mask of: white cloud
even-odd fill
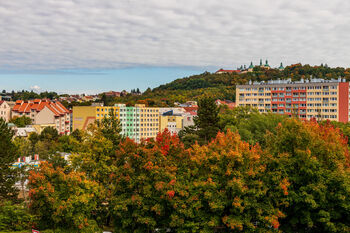
[[[350,26],[350,2],[337,0],[293,0],[257,0],[253,1],[231,0],[175,0],[149,0],[145,1],[127,0],[15,0],[0,1],[0,69],[14,70],[96,68],[115,68],[135,66],[193,66],[206,67],[210,66],[227,67],[253,61],[258,62],[259,58],[269,58],[275,66],[282,60],[285,64],[300,62],[314,64],[327,63],[334,66],[349,66],[350,62],[349,30]]]
[[[36,92],[40,92],[41,88],[37,85],[33,85],[35,86],[31,86],[30,89]]]

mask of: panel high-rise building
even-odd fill
[[[236,86],[236,106],[249,106],[257,109],[262,113],[269,112],[283,114],[290,116],[296,116],[303,119],[310,119],[315,118],[318,120],[332,120],[342,122],[349,122],[349,83],[340,78],[331,80],[318,79],[304,80],[292,82],[291,79],[285,80],[276,80],[265,82],[250,82],[249,84]]]

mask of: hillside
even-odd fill
[[[350,79],[350,68],[345,69],[341,67],[333,68],[329,67],[326,65],[315,66],[296,64],[295,65],[287,66],[282,72],[277,69],[269,69],[269,70],[258,67],[254,68],[253,72],[237,74],[236,73],[230,74],[218,74],[206,72],[188,77],[177,79],[169,83],[160,86],[151,90],[149,89],[140,96],[128,96],[120,98],[112,102],[122,102],[131,104],[138,103],[146,103],[152,106],[170,106],[175,102],[184,102],[188,100],[196,100],[204,95],[209,95],[215,98],[233,100],[235,100],[235,88],[237,84],[244,84],[251,80],[252,81],[262,81],[291,78],[293,82],[299,80],[302,78],[306,79],[315,78],[334,79],[341,77],[349,81]]]

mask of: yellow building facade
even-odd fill
[[[80,130],[86,130],[89,125],[94,123],[96,120],[98,121],[102,119],[106,116],[107,118],[109,115],[110,111],[114,111],[115,116],[119,119],[120,115],[119,107],[115,106],[74,106],[73,109],[73,130],[79,129]]]
[[[162,132],[167,128],[172,134],[176,133],[183,128],[183,122],[184,118],[183,116],[171,115],[161,115],[160,118],[160,131]]]

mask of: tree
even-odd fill
[[[40,140],[42,141],[46,140],[49,141],[57,141],[59,137],[58,130],[53,127],[47,127],[45,128],[44,128],[40,135]]]
[[[18,127],[26,127],[24,126],[28,125],[32,124],[32,120],[28,117],[26,116],[22,116],[20,117],[15,117],[10,120],[10,122],[14,124]]]
[[[34,220],[34,216],[30,215],[27,208],[20,204],[16,204],[10,201],[1,201],[0,204],[0,231],[8,232],[9,231],[25,231],[29,229],[31,227]]]
[[[109,112],[108,117],[104,115],[104,118],[99,121],[96,122],[97,130],[101,132],[104,137],[112,142],[116,149],[123,137],[120,133],[122,129],[121,128],[120,122],[118,118],[116,116],[112,108]]]
[[[323,125],[319,125],[316,121],[304,122],[294,119],[290,119],[285,121],[278,126],[276,134],[267,134],[267,149],[271,155],[265,157],[267,160],[266,173],[271,175],[272,179],[284,180],[279,186],[285,190],[286,197],[284,202],[288,203],[280,210],[287,216],[281,222],[281,230],[284,232],[350,232],[350,226],[349,222],[350,216],[349,208],[350,198],[350,173],[349,154],[347,142],[338,129],[333,128],[330,124]],[[277,187],[271,184],[270,188]]]
[[[12,141],[13,135],[13,131],[9,128],[7,124],[4,120],[0,118],[0,176],[0,203],[5,199],[15,199],[17,196],[17,189],[13,186],[17,178],[15,170],[10,167],[16,161],[17,157],[16,152],[16,148]]]
[[[180,130],[178,135],[181,140],[184,144],[185,148],[189,148],[190,147],[200,140],[199,136],[197,135],[197,131],[195,126],[188,126],[181,130]]]
[[[246,142],[241,141],[240,136],[236,133],[229,132],[225,133],[218,133],[217,137],[211,142],[206,145],[195,145],[189,150],[190,162],[182,158],[181,163],[187,167],[187,171],[178,173],[175,189],[176,196],[172,200],[177,207],[173,212],[171,216],[172,221],[169,225],[176,227],[177,231],[184,232],[268,232],[272,226],[274,228],[279,228],[279,220],[284,216],[279,208],[284,205],[280,200],[276,200],[266,195],[269,189],[269,184],[261,179],[266,176],[263,158],[266,156],[259,146],[251,146]],[[283,195],[283,189],[275,190],[276,196]]]
[[[62,229],[71,232],[100,232],[94,219],[94,211],[96,211],[97,200],[101,193],[101,187],[95,182],[87,179],[84,173],[72,171],[66,174],[63,168],[58,167],[54,168],[51,164],[44,162],[37,171],[34,170],[30,171],[29,182],[30,210],[38,217],[38,227],[44,229],[50,228],[56,230]]]
[[[32,153],[35,153],[36,152],[35,149],[36,144],[38,143],[40,139],[40,135],[38,133],[34,132],[33,132],[29,134],[28,139],[31,143]]]
[[[76,152],[76,153],[71,156],[72,167],[77,170],[86,173],[89,178],[97,182],[104,187],[105,191],[97,204],[96,218],[99,223],[108,225],[110,221],[110,214],[111,182],[111,175],[114,169],[114,164],[116,149],[118,148],[122,138],[120,134],[120,124],[114,113],[110,112],[110,116],[103,119],[94,125],[90,125],[86,134],[82,134],[81,145]]]
[[[237,130],[243,140],[248,142],[253,145],[257,143],[262,147],[265,148],[266,144],[266,133],[269,132],[275,133],[277,125],[281,122],[286,119],[286,116],[277,114],[269,113],[260,113],[255,109],[248,107],[237,107],[232,110],[227,110],[220,114],[220,119],[219,124],[221,129],[225,131],[229,129],[234,132]]]
[[[84,134],[83,131],[79,130],[80,129],[76,129],[69,135],[71,136],[77,140],[77,141],[82,142],[83,134]]]
[[[210,140],[215,137],[219,130],[219,118],[218,116],[219,110],[213,98],[208,97],[204,97],[199,101],[198,106],[197,117],[194,118],[194,122],[197,129],[197,134],[198,134],[200,138],[204,140],[204,142],[208,142]]]
[[[18,155],[19,156],[23,157],[24,156],[28,157],[34,155],[32,154],[33,150],[31,142],[28,139],[20,137],[16,137],[13,142],[15,144]]]
[[[112,162],[114,166],[113,174],[111,173],[112,188],[111,207],[113,220],[115,228],[115,232],[153,232],[158,231],[165,232],[170,226],[172,220],[170,216],[175,208],[171,201],[177,194],[175,190],[177,179],[177,173],[181,174],[183,170],[178,168],[178,164],[184,161],[183,158],[188,157],[188,153],[182,153],[184,149],[182,144],[176,136],[171,136],[169,132],[166,130],[157,136],[156,141],[152,140],[137,145],[133,140],[127,139],[121,143],[120,149],[116,151],[116,157]]]

